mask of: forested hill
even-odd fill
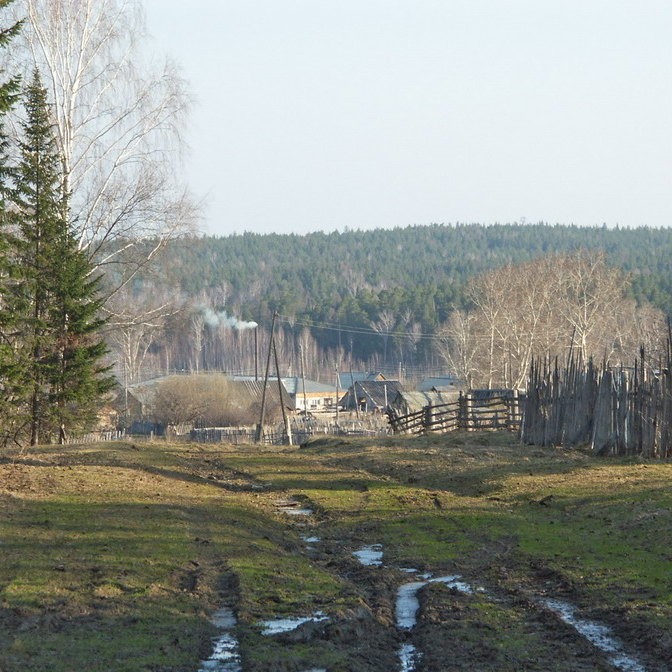
[[[473,276],[510,263],[517,264],[554,252],[569,252],[583,248],[605,251],[609,263],[631,274],[634,294],[672,315],[672,229],[618,229],[537,224],[477,225],[479,224],[415,226],[386,230],[315,233],[306,235],[246,234],[223,237],[195,237],[173,242],[162,262],[163,277],[188,297],[209,296],[216,308],[239,312],[244,319],[265,320],[275,310],[283,315],[350,324],[369,324],[374,310],[408,311],[427,328],[435,327],[452,307],[462,305],[464,284]]]
[[[173,241],[154,265],[136,278],[131,294],[118,293],[121,312],[135,312],[128,324],[151,325],[163,306],[171,316],[153,331],[143,350],[154,367],[205,370],[249,371],[254,365],[251,353],[239,351],[249,339],[230,340],[236,336],[211,325],[231,326],[231,318],[259,323],[259,335],[267,334],[275,311],[280,315],[280,350],[296,372],[299,343],[312,350],[307,364],[323,372],[342,356],[356,358],[356,366],[381,367],[387,365],[442,366],[436,343],[459,309],[470,310],[466,289],[472,278],[507,265],[522,265],[553,254],[579,254],[580,249],[603,252],[606,264],[625,270],[631,279],[629,290],[639,304],[650,303],[672,316],[672,229],[615,229],[536,224],[504,225],[429,225],[385,230],[315,233],[307,235],[249,234],[220,237],[196,236]],[[509,310],[519,297],[512,295]],[[625,322],[640,319],[630,316]]]

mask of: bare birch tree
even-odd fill
[[[607,266],[604,253],[595,253],[582,250],[574,255],[557,256],[554,261],[556,285],[554,304],[566,322],[573,335],[573,347],[577,348],[585,362],[590,356],[607,357],[613,347],[615,322],[624,305],[628,279],[621,270]]]
[[[393,330],[397,320],[396,315],[390,310],[382,310],[378,316],[378,320],[374,320],[370,322],[370,326],[374,331],[382,336],[384,349],[383,354],[383,365],[387,363],[388,343],[390,334]]]
[[[108,341],[118,362],[118,376],[126,387],[141,380],[141,374],[148,354],[165,328],[168,319],[179,311],[179,306],[172,300],[146,293],[135,297],[128,287],[124,287],[107,302],[106,309],[109,313],[108,327],[110,331]]]
[[[637,306],[627,295],[628,279],[620,270],[607,266],[604,255],[580,251],[571,255],[554,255],[517,266],[507,266],[478,277],[470,284],[469,295],[474,307],[466,313],[454,312],[439,333],[439,352],[455,371],[471,384],[523,388],[533,358],[549,356],[560,357],[563,362],[570,352],[579,353],[585,362],[591,357],[613,364],[628,363],[643,346],[654,356],[660,352],[665,332],[662,314],[649,306]]]
[[[157,68],[144,57],[141,47],[146,39],[143,11],[139,0],[17,0],[16,12],[27,19],[22,33],[23,47],[14,53],[26,69],[38,67],[50,92],[62,156],[66,190],[70,195],[72,218],[78,232],[80,249],[85,249],[98,268],[114,264],[114,286],[118,287],[126,282],[163,247],[166,241],[192,224],[195,210],[184,188],[179,185],[176,174],[188,101],[185,85],[172,65],[165,63]]]
[[[491,388],[496,380],[502,380],[503,376],[501,369],[503,362],[501,354],[504,349],[503,345],[506,335],[504,328],[505,323],[501,318],[509,296],[506,285],[507,274],[511,272],[511,268],[504,268],[478,277],[469,284],[467,295],[475,307],[478,321],[483,323],[480,337],[488,346],[483,349],[485,361],[480,365],[481,377],[486,387]]]
[[[439,354],[457,377],[466,382],[468,387],[473,387],[475,378],[478,373],[477,359],[478,351],[478,342],[474,335],[474,329],[476,318],[475,313],[461,310],[454,310],[450,315],[445,325],[442,326],[438,332],[436,341]]]

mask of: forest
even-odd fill
[[[467,224],[414,226],[389,230],[318,232],[306,235],[249,233],[224,237],[188,236],[170,242],[151,269],[140,273],[116,298],[115,314],[125,314],[110,340],[125,379],[132,381],[170,371],[221,370],[232,373],[251,373],[265,351],[272,315],[278,314],[277,340],[284,375],[304,374],[318,380],[331,381],[335,368],[378,369],[395,378],[441,372],[452,373],[481,384],[522,384],[531,355],[555,353],[577,343],[585,356],[628,360],[635,343],[643,341],[655,348],[650,332],[664,332],[664,318],[672,313],[672,232],[667,229],[640,228],[634,229],[515,223],[498,225]],[[568,313],[570,302],[585,302],[589,293],[601,293],[590,298],[593,323],[582,325]],[[467,353],[459,341],[470,340],[472,352],[489,332],[493,337],[489,353]],[[531,314],[535,314],[535,330],[543,329],[546,336],[524,346]],[[488,320],[487,301],[497,303],[499,319],[507,312],[508,327]],[[574,296],[568,296],[570,277],[583,274],[574,284]],[[494,344],[494,334],[507,343]],[[638,328],[625,337],[626,327]]]

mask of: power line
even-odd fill
[[[280,315],[278,317],[279,321],[290,326],[302,326],[330,331],[334,331],[352,334],[357,334],[379,336],[390,336],[405,337],[412,336],[420,340],[441,340],[436,334],[419,333],[415,332],[385,331],[379,331],[373,328],[358,327],[327,322],[319,322],[307,319],[299,319]]]
[[[412,337],[416,339],[437,342],[444,342],[451,339],[446,336],[442,336],[436,333],[421,333],[405,331],[380,331],[373,328],[359,327],[329,322],[320,322],[304,318],[297,318],[286,316],[278,315],[279,321],[292,327],[298,326],[345,333],[381,337],[398,337],[403,338]],[[528,331],[522,332],[513,331],[507,334],[498,333],[497,343],[504,341],[509,344],[518,341],[523,341],[525,346],[530,339],[543,338],[544,330],[537,333]],[[490,334],[472,333],[465,336],[465,340],[472,342],[476,341],[489,342],[491,338]]]

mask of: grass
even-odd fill
[[[359,543],[383,543],[386,565],[462,573],[469,579],[501,591],[551,589],[568,592],[582,606],[608,619],[618,615],[667,647],[666,631],[672,615],[672,588],[669,577],[672,542],[672,464],[635,460],[597,459],[585,452],[521,447],[505,434],[345,441],[322,439],[303,448],[265,449],[246,447],[116,443],[77,447],[42,447],[25,454],[7,454],[0,467],[0,669],[5,672],[29,669],[68,672],[72,670],[195,670],[208,653],[213,630],[208,615],[225,603],[237,610],[242,651],[250,670],[272,669],[271,661],[286,658],[286,665],[329,666],[329,670],[348,669],[348,652],[319,641],[287,641],[282,647],[258,634],[257,622],[274,616],[308,614],[320,609],[330,613],[351,613],[372,596],[348,577],[352,549]],[[492,647],[493,660],[526,661],[526,646],[543,647],[539,633],[517,609],[477,600],[460,608],[486,633],[507,625],[508,636],[479,639]],[[289,496],[307,500],[317,513],[305,523],[278,511],[277,500]],[[324,538],[332,555],[316,559],[306,552],[300,537],[309,532]],[[465,645],[480,638],[464,618],[459,625]]]

